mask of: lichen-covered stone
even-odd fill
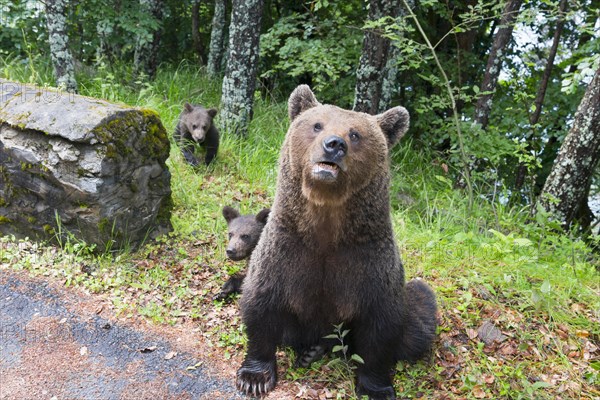
[[[171,230],[170,217],[171,207],[170,174],[165,164],[170,151],[166,132],[158,116],[154,111],[132,108],[82,96],[0,80],[0,233],[43,239],[53,238],[58,232],[73,235],[89,244],[96,244],[100,249],[139,245],[146,238]]]

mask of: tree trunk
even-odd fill
[[[385,111],[395,106],[394,101],[395,98],[402,89],[399,80],[399,70],[398,65],[400,61],[400,49],[392,43],[390,43],[386,65],[382,74],[383,75],[381,89],[381,94],[379,102],[378,111],[380,113]],[[401,6],[398,10],[398,16],[397,21],[402,24],[402,19],[406,14],[405,8]],[[408,0],[407,3],[409,7],[414,8],[415,4],[414,0]]]
[[[226,0],[215,0],[214,13],[212,21],[211,38],[209,48],[209,52],[207,66],[207,71],[209,75],[215,76],[221,73],[224,49],[224,41],[226,26]]]
[[[493,43],[489,54],[483,80],[480,89],[481,95],[478,99],[475,111],[475,122],[479,123],[484,130],[487,126],[491,110],[493,91],[494,93],[497,84],[499,75],[501,71],[504,52],[511,38],[515,22],[519,14],[519,11],[523,1],[521,0],[508,0],[505,6],[500,22],[500,27],[494,37]]]
[[[590,187],[593,173],[600,157],[600,69],[598,69],[589,85],[576,113],[573,125],[563,143],[539,198],[540,204],[558,221],[567,229],[577,220],[577,215],[581,213],[582,206]],[[577,221],[581,223],[586,221]]]
[[[353,110],[374,114],[379,113],[379,104],[381,97],[383,79],[387,62],[390,45],[390,40],[373,30],[367,30],[364,35],[362,51],[358,68],[356,72],[356,84]],[[370,5],[368,19],[371,21],[375,21],[387,16],[396,16],[398,7],[397,2],[390,0],[369,0]]]
[[[66,9],[68,5],[68,0],[46,0],[45,7],[47,24],[51,54],[56,82],[56,86],[62,89],[73,93],[77,93],[77,84],[74,72],[74,62],[72,54],[69,48],[69,38],[67,32]]]
[[[140,7],[148,13],[150,18],[152,18],[157,22],[158,26],[154,31],[147,34],[138,36],[134,56],[134,65],[137,73],[145,72],[150,77],[154,77],[158,64],[157,53],[160,45],[160,41],[162,34],[162,22],[164,5],[163,0],[139,0]]]
[[[534,102],[535,109],[530,116],[530,124],[532,128],[538,123],[541,115],[541,111],[554,63],[564,24],[564,15],[567,4],[567,0],[561,0],[559,7],[559,16],[553,38],[553,41],[545,68]],[[523,185],[528,172],[527,167],[524,163],[520,163],[516,171],[515,186],[515,190],[519,191]],[[531,148],[532,137],[528,137],[528,148]]]
[[[192,20],[192,38],[193,46],[194,50],[197,55],[200,65],[204,64],[203,63],[203,47],[201,42],[200,33],[200,6],[201,0],[193,0],[191,14]]]
[[[253,114],[253,102],[259,58],[259,42],[263,4],[263,0],[233,0],[232,16],[230,26],[229,53],[225,75],[223,79],[220,120],[225,130],[243,136],[247,135],[248,126]]]

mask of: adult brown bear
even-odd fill
[[[397,107],[377,116],[351,111],[319,103],[308,86],[301,85],[291,94],[288,105],[291,124],[281,150],[277,188],[274,205],[258,244],[252,255],[248,274],[244,282],[241,309],[248,336],[247,356],[237,374],[237,388],[245,393],[259,397],[276,386],[276,346],[290,346],[297,352],[301,364],[312,361],[314,355],[331,346],[324,337],[332,333],[334,324],[343,323],[350,332],[346,338],[350,354],[357,354],[365,361],[356,368],[357,395],[368,395],[370,399],[395,399],[391,373],[398,360],[416,360],[431,348],[436,332],[436,303],[433,291],[422,281],[414,280],[405,284],[403,267],[400,260],[391,223],[389,200],[389,150],[408,129],[409,115],[403,107]]]

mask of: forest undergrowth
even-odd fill
[[[399,398],[449,399],[476,398],[594,399],[600,397],[600,274],[598,255],[574,233],[560,233],[541,211],[533,218],[529,206],[508,206],[501,186],[492,193],[477,193],[471,210],[466,195],[454,186],[453,166],[430,146],[411,137],[410,132],[392,152],[392,218],[407,278],[423,277],[435,290],[439,304],[439,334],[430,358],[412,365],[401,362],[396,368],[395,387]],[[225,253],[227,233],[221,210],[224,205],[239,207],[244,214],[270,206],[274,195],[279,149],[288,126],[286,102],[256,98],[254,116],[247,138],[230,137],[225,131],[216,161],[209,167],[193,168],[187,165],[172,141],[169,165],[174,205],[172,220],[174,231],[133,251],[110,252],[91,247],[71,237],[57,244],[38,244],[9,237],[0,238],[0,270],[26,270],[33,275],[45,276],[110,298],[115,312],[124,318],[141,316],[155,323],[169,326],[191,321],[199,327],[199,338],[217,348],[221,357],[241,362],[246,342],[235,299],[231,305],[212,300],[227,277],[245,265],[227,260]],[[184,62],[178,66],[162,65],[153,81],[133,76],[127,68],[112,69],[103,65],[78,73],[80,94],[157,110],[168,134],[172,134],[184,102],[219,107],[220,82],[208,78],[197,67]],[[354,355],[325,359],[306,369],[292,367],[293,355],[287,351],[279,360],[281,384],[292,398],[353,398]],[[52,82],[51,66],[42,60],[28,65],[9,58],[0,63],[0,77],[40,85]],[[342,330],[337,332],[343,345]]]

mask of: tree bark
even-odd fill
[[[550,49],[548,59],[544,71],[534,102],[535,109],[530,116],[530,123],[532,130],[539,121],[547,87],[549,82],[558,48],[564,24],[564,15],[567,4],[567,0],[561,0],[559,7],[559,15],[555,31],[554,33],[552,45]],[[518,192],[522,188],[528,171],[527,167],[524,163],[520,163],[516,171],[515,188]],[[528,137],[528,147],[531,148],[532,137]]]
[[[570,228],[573,222],[577,221],[577,215],[581,213],[583,203],[587,204],[586,197],[590,187],[593,173],[600,157],[600,69],[598,69],[587,89],[576,113],[573,125],[563,143],[539,198],[540,203],[546,211],[566,229]]]
[[[386,67],[390,45],[390,40],[377,32],[372,30],[367,30],[364,35],[362,51],[358,68],[356,72],[356,83],[354,104],[353,109],[357,111],[375,114],[379,112],[379,104],[381,97],[383,79]],[[398,9],[397,2],[390,0],[369,0],[370,5],[368,19],[371,21],[375,21],[387,16],[395,17]]]
[[[45,7],[47,24],[51,54],[56,82],[56,86],[72,93],[77,93],[77,84],[74,71],[74,62],[72,54],[69,48],[69,38],[67,32],[66,9],[68,5],[68,0],[46,0]]]
[[[263,0],[234,0],[230,26],[229,53],[225,75],[223,79],[220,120],[225,130],[241,136],[246,136],[253,111],[253,103],[259,56],[259,42],[263,4]]]
[[[379,101],[378,112],[381,113],[395,106],[394,100],[401,90],[401,85],[399,81],[399,70],[398,65],[400,61],[400,49],[392,43],[390,43],[386,65],[382,74],[381,96]],[[402,24],[402,18],[406,16],[406,12],[405,8],[401,6],[398,10],[398,16],[397,21]],[[414,0],[408,0],[407,3],[409,7],[414,8]]]
[[[158,24],[158,28],[146,35],[138,36],[134,56],[134,62],[135,70],[139,73],[144,72],[150,77],[154,77],[158,64],[157,53],[160,45],[160,41],[162,34],[162,23],[164,4],[163,0],[139,0],[140,7],[148,12],[150,17],[156,20]]]
[[[224,49],[224,41],[226,26],[226,0],[215,0],[214,12],[212,22],[211,36],[209,48],[209,52],[207,66],[207,71],[209,75],[216,76],[222,72],[222,65]]]
[[[493,92],[495,91],[502,65],[504,52],[512,36],[513,29],[523,1],[521,0],[507,0],[500,22],[500,26],[494,38],[487,62],[484,77],[480,89],[481,95],[478,99],[475,111],[475,122],[479,123],[484,130],[487,127],[491,110]]]
[[[193,46],[194,50],[198,57],[200,65],[204,64],[203,63],[203,47],[201,42],[200,33],[200,6],[201,0],[193,0],[191,14],[192,20],[192,38]]]

